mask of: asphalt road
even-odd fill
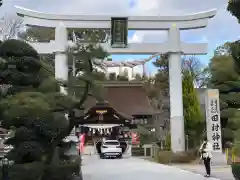
[[[161,179],[166,180],[205,180],[207,179],[201,175],[175,167],[159,164],[145,160],[132,157],[120,159],[100,159],[96,156],[85,156],[83,160],[83,164],[82,168],[83,176],[84,180],[157,180]],[[206,178],[211,180],[217,180],[219,179],[213,178]]]

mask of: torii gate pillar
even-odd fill
[[[67,82],[68,80],[68,59],[66,51],[68,47],[68,36],[67,29],[63,23],[61,21],[58,26],[55,29],[55,40],[56,44],[55,49],[55,77],[58,81],[59,80]],[[66,88],[62,87],[60,87],[60,92],[67,94],[67,92]]]
[[[169,53],[169,76],[170,98],[170,121],[171,143],[171,147],[174,152],[181,152],[185,151],[185,138],[184,125],[183,108],[182,87],[182,75],[181,54],[182,56],[181,48],[180,35],[180,31],[174,23],[170,28],[168,32],[169,46],[170,44],[171,49]]]

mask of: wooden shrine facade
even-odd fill
[[[127,116],[122,115],[118,112],[106,102],[98,102],[86,112],[83,119],[79,124],[79,125],[83,125],[88,124],[88,125],[95,124],[115,125],[118,125],[127,127],[131,128],[135,128],[135,127],[132,123],[132,118]]]
[[[103,84],[102,99],[104,99],[100,102],[95,98],[89,97],[85,103],[85,114],[84,118],[80,124],[121,124],[128,127],[132,128],[136,127],[136,124],[147,124],[149,119],[153,117],[156,113],[151,105],[146,92],[143,86],[143,82],[133,82],[135,81],[129,82],[115,82],[108,81]]]

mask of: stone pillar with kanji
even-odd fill
[[[212,145],[213,152],[212,153],[213,157],[212,158],[212,164],[215,165],[227,164],[226,157],[223,153],[222,146],[222,133],[220,115],[220,110],[219,95],[219,91],[216,89],[208,89],[206,90],[205,99],[206,121],[207,131],[207,136],[208,140]]]

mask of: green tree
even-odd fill
[[[210,73],[211,71],[210,87],[214,89],[219,89],[220,97],[221,119],[222,128],[223,132],[223,142],[230,141],[234,141],[234,132],[237,128],[236,124],[239,120],[240,122],[238,110],[240,107],[239,90],[240,82],[239,75],[238,70],[239,72],[238,60],[233,58],[236,54],[233,53],[231,49],[232,47],[231,42],[224,45],[227,50],[225,52],[220,54],[216,53],[210,61]],[[232,53],[234,54],[232,57]]]
[[[158,70],[154,77],[151,81],[151,87],[148,91],[150,96],[150,99],[155,98],[159,103],[160,104],[162,100],[168,96],[169,88],[169,82],[168,84],[169,78],[169,73],[168,58],[168,54],[164,54],[160,56],[156,58],[156,59],[153,63],[153,64]]]
[[[239,129],[235,132],[235,136],[234,151],[236,156],[239,157],[240,155],[240,129]]]
[[[17,163],[25,163],[43,160],[50,153],[52,141],[68,128],[68,122],[65,117],[65,112],[72,108],[75,102],[69,97],[59,93],[59,86],[54,77],[48,75],[47,69],[44,70],[38,54],[34,49],[23,41],[13,40],[4,41],[0,46],[0,55],[3,60],[0,65],[1,72],[0,76],[2,80],[0,84],[9,86],[5,94],[2,94],[0,104],[2,124],[4,128],[12,130],[13,134],[6,142],[14,147],[8,154],[9,159],[13,160]]]
[[[237,18],[238,22],[240,22],[240,7],[239,9],[240,5],[240,1],[238,0],[229,0],[228,3],[227,9],[233,16]]]
[[[184,113],[185,131],[186,135],[188,135],[189,142],[189,146],[194,148],[196,144],[201,137],[200,134],[204,133],[203,132],[204,121],[203,120],[203,115],[200,109],[200,105],[198,99],[193,83],[194,79],[190,71],[184,69],[183,74],[183,79],[182,83],[183,91],[183,103]]]
[[[69,38],[69,39],[73,39],[72,34],[74,31],[77,38],[77,39],[81,40],[82,43],[86,42],[89,43],[89,42],[93,43],[106,42],[109,36],[109,30],[95,29],[76,29],[68,28]],[[18,36],[21,38],[31,42],[48,42],[55,39],[55,29],[53,28],[41,27],[36,26],[32,27],[28,27],[25,32],[23,32]]]
[[[109,73],[109,80],[112,81],[116,81],[117,79],[116,73]]]
[[[142,76],[138,73],[136,73],[133,80],[137,81],[141,81],[142,80]]]
[[[127,71],[122,72],[124,73],[118,75],[117,78],[118,81],[129,81],[129,79]]]

